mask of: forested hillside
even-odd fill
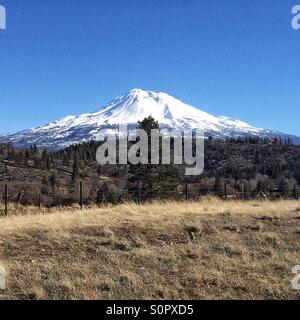
[[[141,177],[137,176],[139,172],[131,172],[132,168],[125,166],[101,166],[96,163],[95,156],[99,143],[95,142],[80,144],[55,152],[50,152],[46,150],[39,150],[34,146],[28,149],[18,149],[10,145],[4,144],[0,145],[0,192],[3,193],[5,182],[9,189],[9,201],[21,204],[41,204],[45,206],[66,205],[78,202],[80,181],[83,181],[83,197],[85,204],[99,204],[109,202],[116,203],[132,199],[136,200],[138,190],[137,179],[143,181],[145,170]],[[297,196],[300,183],[300,146],[292,144],[288,141],[269,141],[250,138],[224,141],[210,139],[206,141],[205,152],[205,171],[201,176],[185,177],[183,167],[171,167],[172,170],[156,171],[156,180],[151,184],[152,189],[141,187],[141,200],[147,200],[157,198],[197,197],[202,195],[215,194],[222,196],[243,195],[247,197],[255,197],[262,192],[266,195],[270,194],[284,197]]]

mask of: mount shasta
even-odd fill
[[[210,136],[222,139],[233,137],[250,137],[273,138],[275,137],[285,139],[289,138],[296,143],[300,143],[300,138],[295,136],[275,131],[264,129],[254,127],[247,123],[222,116],[218,117],[205,112],[184,103],[165,93],[158,93],[137,89],[129,91],[126,95],[116,98],[98,111],[77,116],[68,116],[62,119],[37,128],[24,130],[13,134],[0,135],[0,142],[5,143],[9,142],[17,146],[26,147],[35,144],[39,147],[55,149],[66,147],[72,144],[95,140],[99,139],[100,133],[104,131],[107,135],[114,134],[115,130],[119,124],[126,124],[131,128],[135,128],[138,122],[151,115],[154,119],[158,121],[162,129],[175,129],[179,131],[186,129],[198,129],[204,132],[206,136]]]

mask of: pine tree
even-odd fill
[[[139,192],[138,187],[140,182],[141,190],[141,200],[145,201],[157,198],[163,199],[177,196],[177,187],[179,183],[179,174],[177,168],[173,165],[151,164],[151,129],[159,129],[159,124],[155,119],[150,116],[139,123],[139,129],[145,130],[148,135],[148,164],[129,165],[128,176],[128,190],[134,200],[138,200]]]

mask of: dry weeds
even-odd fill
[[[209,198],[199,202],[181,202],[155,203],[141,206],[126,204],[115,207],[91,208],[82,211],[76,209],[46,211],[41,213],[32,208],[23,208],[20,216],[0,217],[0,264],[4,265],[8,272],[8,289],[0,292],[0,299],[300,299],[300,293],[291,288],[292,267],[300,263],[300,202],[294,201],[264,202],[224,202],[217,199]]]

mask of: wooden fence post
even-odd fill
[[[294,196],[297,201],[299,197],[298,190],[296,184],[294,186]]]
[[[84,182],[80,181],[80,207],[82,211],[83,209],[83,183]]]
[[[38,202],[39,200],[39,204],[38,207],[39,205],[39,210],[41,210],[41,192],[39,192],[39,197]]]
[[[224,197],[227,201],[228,198],[227,189],[227,182],[225,182],[224,185]]]
[[[137,185],[138,189],[138,200],[137,198],[138,202],[138,205],[142,204],[141,203],[141,182],[139,179],[138,183],[138,187]]]
[[[6,217],[8,214],[8,186],[9,185],[5,184],[4,197],[5,213]]]
[[[185,200],[188,200],[189,199],[188,190],[188,182],[186,182],[185,185]]]

